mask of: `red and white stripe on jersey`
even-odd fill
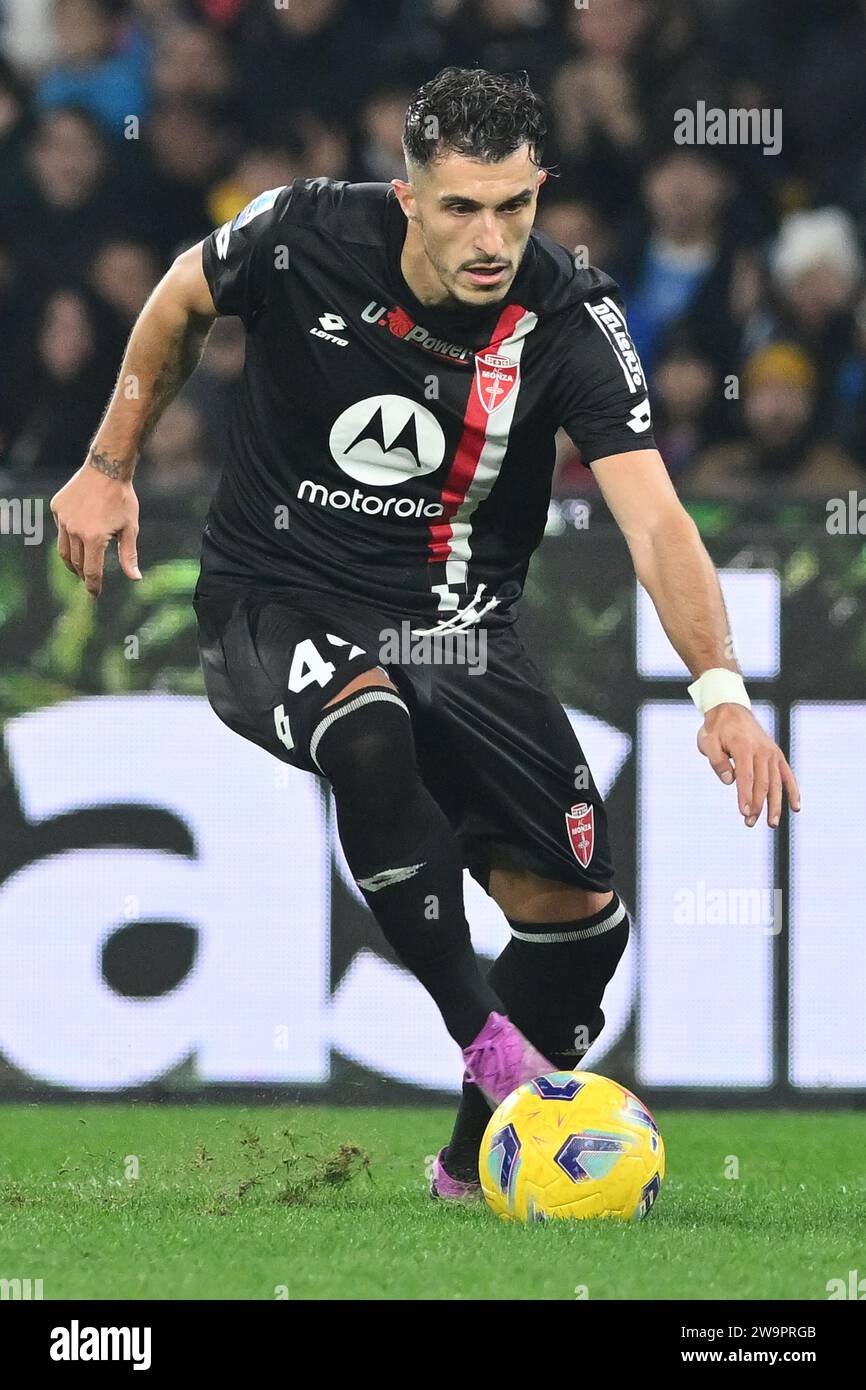
[[[519,304],[506,306],[498,320],[489,343],[479,355],[492,353],[509,359],[518,366],[518,382],[495,411],[487,409],[480,396],[477,376],[473,378],[463,422],[463,431],[448,475],[441,492],[442,519],[430,526],[429,559],[431,563],[445,563],[446,584],[434,586],[439,594],[438,608],[442,612],[453,612],[459,605],[459,594],[451,590],[464,588],[472,552],[473,513],[489,494],[497,479],[506,453],[520,387],[519,366],[525,339],[538,323],[537,315]]]

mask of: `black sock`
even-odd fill
[[[597,914],[567,923],[537,923],[509,922],[513,936],[491,968],[487,979],[501,998],[510,1019],[558,1070],[572,1070],[605,1026],[601,1003],[604,990],[615,970],[629,937],[629,919],[616,894]],[[477,1178],[478,1151],[492,1111],[475,1085],[464,1081],[457,1117],[446,1157],[446,1169],[451,1176],[465,1181]]]
[[[340,839],[351,871],[381,929],[400,960],[427,989],[440,1010],[448,1032],[462,1048],[475,1039],[491,1011],[504,1012],[500,999],[482,974],[475,955],[464,910],[462,864],[457,840],[441,808],[419,778],[408,709],[394,692],[370,687],[326,709],[310,743],[315,759],[333,786]]]

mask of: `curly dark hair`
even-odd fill
[[[546,128],[545,108],[541,98],[530,88],[528,73],[498,74],[481,69],[468,69],[452,66],[444,69],[419,88],[407,110],[403,133],[403,147],[408,165],[425,166],[451,151],[488,162],[499,162],[526,144],[530,144],[532,161],[540,165]]]

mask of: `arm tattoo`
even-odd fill
[[[115,480],[128,481],[132,474],[132,466],[129,461],[112,459],[106,454],[98,452],[91,447],[88,458],[90,465],[107,476]]]
[[[166,407],[175,397],[200,360],[212,320],[202,315],[190,314],[185,324],[176,331],[170,340],[155,380],[139,432],[139,447],[152,431]],[[129,482],[133,474],[136,458],[114,458],[92,447],[87,458],[90,465],[112,479]]]
[[[197,365],[202,354],[210,325],[210,321],[202,316],[191,314],[184,326],[176,332],[171,341],[155,382],[150,404],[142,427],[141,437],[142,443],[155,426],[167,405],[172,401]]]

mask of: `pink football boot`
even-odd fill
[[[429,1192],[431,1197],[440,1199],[477,1200],[483,1195],[479,1181],[472,1182],[462,1181],[451,1177],[444,1168],[444,1159],[447,1149],[443,1148],[434,1160],[429,1181]]]
[[[493,1109],[520,1085],[536,1076],[550,1073],[556,1069],[525,1037],[506,1016],[491,1011],[482,1030],[463,1052],[466,1069],[464,1078],[477,1086]],[[429,1182],[430,1197],[457,1200],[475,1200],[481,1196],[480,1182],[460,1180],[450,1176],[443,1165],[448,1147],[442,1149],[434,1161]]]
[[[536,1076],[557,1070],[526,1038],[506,1016],[491,1011],[481,1032],[463,1051],[468,1078],[476,1085],[494,1109],[520,1085]]]

